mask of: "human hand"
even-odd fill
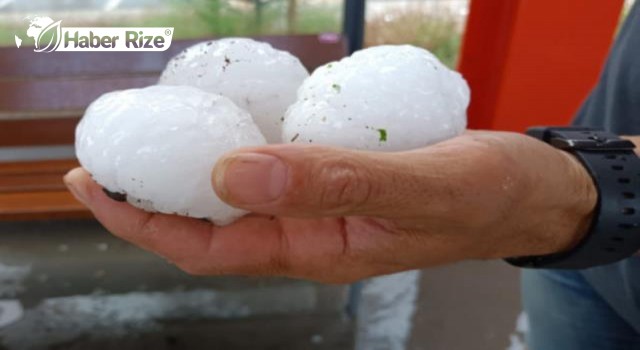
[[[470,131],[463,135],[425,148],[405,152],[383,153],[357,151],[337,148],[289,144],[264,146],[234,151],[219,161],[213,172],[212,183],[219,196],[227,203],[255,212],[227,226],[218,227],[200,220],[172,215],[148,213],[126,204],[109,199],[82,168],[75,169],[65,176],[65,182],[77,198],[87,205],[101,223],[113,234],[164,257],[189,273],[200,275],[221,275],[225,274],[285,276],[337,283],[349,282],[371,276],[471,259],[484,259],[555,253],[571,248],[587,230],[597,197],[597,192],[588,173],[571,155],[525,135],[502,132]]]

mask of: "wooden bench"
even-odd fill
[[[169,50],[162,52],[73,52],[35,53],[29,48],[0,48],[0,151],[9,147],[23,147],[65,145],[73,145],[75,127],[88,104],[103,93],[114,90],[147,86],[155,83],[168,60],[184,48],[202,40],[174,41]],[[77,160],[71,159],[39,160],[0,162],[0,220],[23,220],[91,217],[90,213],[68,193],[62,181],[62,176],[70,169],[78,165]],[[286,50],[299,57],[305,66],[311,71],[321,64],[343,57],[346,53],[346,44],[340,35],[302,35],[298,36],[270,36],[256,38],[271,43],[274,47]]]

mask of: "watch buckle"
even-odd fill
[[[548,142],[555,147],[565,150],[580,150],[603,151],[623,151],[627,150],[631,151],[635,148],[635,144],[629,140],[609,139],[594,137],[590,139],[567,139],[552,137]]]

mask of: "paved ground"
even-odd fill
[[[418,310],[414,320],[414,329],[407,350],[503,350],[509,347],[509,336],[514,330],[517,317],[520,312],[519,271],[499,261],[492,262],[468,262],[450,266],[427,270],[423,272]]]
[[[23,224],[0,224],[0,335],[1,349],[134,349],[143,347],[158,349],[314,349],[347,350],[353,347],[354,323],[341,312],[346,300],[345,289],[333,286],[320,286],[297,281],[230,278],[191,278],[156,257],[110,236],[93,221],[76,222],[46,222]],[[500,262],[470,262],[423,271],[413,330],[407,350],[507,350],[519,309],[518,270]],[[11,321],[11,311],[20,316],[19,321]],[[14,309],[20,303],[24,311]],[[120,296],[109,297],[110,292]],[[203,292],[202,288],[216,292]]]

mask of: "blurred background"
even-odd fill
[[[14,32],[23,28],[25,14],[45,13],[53,18],[62,19],[65,26],[176,26],[174,39],[187,39],[215,36],[236,36],[294,34],[314,34],[326,32],[341,33],[344,1],[334,0],[185,0],[32,0],[28,1],[12,0],[0,0],[0,45],[14,45]],[[427,48],[436,54],[449,66],[454,66],[460,44],[460,40],[468,9],[468,0],[368,0],[366,7],[366,46],[384,44],[407,43]]]
[[[244,36],[259,35],[337,33],[342,32],[344,2],[339,0],[87,0],[0,0],[0,46],[14,45],[14,33],[23,29],[25,16],[36,13],[45,13],[54,18],[63,20],[65,26],[176,26],[174,39],[189,39],[216,36]],[[469,0],[366,0],[365,46],[406,43],[427,48],[435,54],[450,67],[455,67],[469,6]],[[625,13],[635,0],[624,0]]]
[[[356,322],[358,289],[347,286],[327,286],[283,279],[197,278],[187,276],[165,261],[111,237],[93,220],[50,220],[50,216],[30,217],[60,205],[55,201],[45,210],[27,194],[46,191],[35,185],[48,176],[59,182],[60,173],[43,171],[41,159],[69,161],[73,156],[71,130],[86,103],[108,88],[103,84],[141,85],[154,80],[168,57],[162,57],[153,68],[131,74],[123,68],[109,80],[89,67],[104,64],[86,54],[87,61],[63,59],[78,66],[77,72],[58,64],[59,72],[49,66],[43,56],[16,53],[14,34],[24,32],[26,16],[45,15],[63,22],[63,26],[154,26],[175,28],[174,41],[225,36],[287,35],[343,33],[345,1],[325,0],[0,0],[0,71],[0,136],[17,140],[14,144],[0,139],[0,349],[135,349],[146,347],[157,349],[352,349],[357,333],[375,332],[404,340],[410,350],[479,349],[523,350],[522,335],[527,326],[520,314],[518,270],[499,262],[470,262],[421,271],[418,294],[401,313],[411,316],[412,327],[407,327],[393,311],[373,316],[390,322],[374,327]],[[471,4],[468,0],[367,0],[364,18],[364,47],[383,44],[411,44],[429,49],[451,68],[460,67],[460,53]],[[505,73],[481,67],[488,74],[527,82],[519,74],[541,81],[538,68],[511,66]],[[590,79],[581,88],[588,91],[604,58],[601,53],[592,63],[589,72],[566,72]],[[503,117],[506,122],[490,127],[501,128],[523,112],[504,107],[487,113]],[[364,295],[372,303],[395,290],[383,288]],[[567,121],[584,92],[570,103],[560,119]],[[618,24],[634,0],[625,0],[621,11],[613,14]],[[570,14],[560,1],[544,10],[551,13],[558,9]],[[39,103],[47,93],[57,95],[55,104]],[[363,349],[397,349],[377,339],[379,347],[359,347]],[[7,211],[16,203],[27,203],[19,213]],[[607,33],[599,51],[605,52],[611,37]],[[22,134],[34,138],[33,145],[23,141]],[[573,16],[566,16],[568,30],[574,23]],[[61,139],[53,134],[59,131],[70,134]],[[553,35],[543,37],[548,43],[557,40]],[[84,88],[90,79],[98,88]],[[33,133],[35,122],[45,130]],[[58,172],[72,164],[67,162],[56,168]],[[364,334],[365,339],[375,339],[376,334]],[[541,106],[541,94],[532,97]],[[481,82],[488,78],[483,76],[474,78]],[[411,291],[413,281],[404,287]],[[490,26],[490,21],[476,27]],[[26,65],[26,58],[36,63]],[[529,110],[531,104],[520,103]]]

